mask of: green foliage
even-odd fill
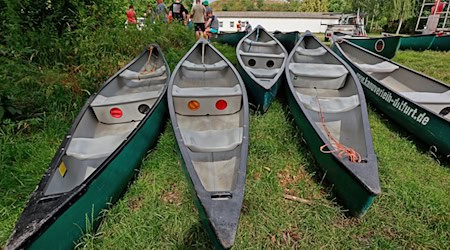
[[[307,12],[327,12],[328,10],[328,0],[306,0],[302,1],[299,7],[298,11]]]
[[[338,12],[343,13],[351,9],[351,3],[347,0],[329,0],[328,5],[328,11],[333,12]]]

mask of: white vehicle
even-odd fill
[[[358,14],[344,14],[340,17],[339,22],[339,24],[328,24],[325,33],[325,41],[328,41],[335,32],[339,32],[345,34],[353,36],[366,36],[366,32],[364,26],[364,18],[362,17]]]

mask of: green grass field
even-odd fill
[[[345,210],[338,202],[331,191],[331,185],[323,180],[323,176],[297,131],[285,106],[282,101],[276,101],[265,115],[253,114],[250,119],[250,141],[245,198],[234,249],[252,249],[269,248],[273,249],[310,248],[340,249],[347,248],[371,248],[444,249],[450,246],[450,169],[448,164],[440,164],[428,153],[427,148],[385,117],[370,109],[369,116],[374,144],[378,159],[382,191],[366,215],[360,219],[347,217]],[[120,201],[105,213],[104,220],[98,231],[88,233],[78,244],[79,248],[100,249],[203,249],[211,246],[201,224],[185,180],[177,153],[171,126],[169,120],[157,146],[148,154],[136,179]],[[4,126],[0,132],[1,163],[0,168],[0,246],[5,244],[30,194],[40,179],[77,111],[64,113],[49,113],[35,124],[24,124],[25,129],[11,133],[6,130],[15,128]],[[394,60],[450,84],[450,53],[400,51]],[[283,194],[290,194],[310,201],[306,204],[284,199]],[[217,45],[228,57],[234,53],[234,48]],[[27,132],[26,126],[39,126],[32,134]]]

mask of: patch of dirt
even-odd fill
[[[257,172],[253,175],[253,179],[256,180],[260,180],[261,178],[261,174],[258,172]]]
[[[139,210],[142,206],[144,201],[144,197],[142,195],[138,195],[140,196],[134,197],[128,202],[128,206],[132,212],[135,212]]]
[[[302,238],[301,234],[296,227],[295,227],[288,229],[284,230],[280,230],[277,234],[273,235],[274,234],[269,234],[269,239],[273,245],[279,248],[285,248],[286,246],[290,248],[295,249],[298,245]]]
[[[178,206],[182,204],[181,198],[181,194],[178,188],[175,184],[172,184],[169,190],[164,190],[161,196],[161,198],[164,203],[173,204],[174,204]]]
[[[308,179],[306,177],[306,173],[301,168],[297,168],[297,171],[293,174],[292,175],[289,165],[288,168],[284,169],[277,173],[277,176],[280,184],[283,189],[284,189],[284,193],[289,195],[296,196],[297,196],[297,191],[296,193],[295,187],[300,181]]]

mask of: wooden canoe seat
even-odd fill
[[[278,58],[283,59],[285,57],[284,53],[277,54],[259,53],[249,52],[245,52],[241,50],[239,50],[239,54],[242,56],[252,57],[256,57],[273,58]]]
[[[74,157],[80,160],[95,159],[109,156],[123,141],[126,137],[127,134],[122,134],[120,135],[112,135],[95,138],[72,138],[66,151],[66,155]]]
[[[394,71],[400,67],[396,65],[386,61],[383,61],[383,62],[375,64],[361,64],[355,63],[360,69],[366,72],[371,73],[389,73]]]
[[[450,104],[450,90],[442,93],[426,92],[401,92],[401,94],[414,102],[419,103],[440,104]]]
[[[181,130],[181,134],[185,145],[192,151],[197,152],[209,153],[214,152],[220,152],[229,151],[234,149],[242,143],[243,131],[243,127],[238,127],[240,128],[235,128],[223,130],[191,131],[193,130]]]
[[[164,65],[160,67],[151,72],[145,72],[141,70],[140,72],[136,72],[128,69],[123,71],[119,76],[126,79],[133,80],[138,80],[152,78],[161,76],[166,72],[166,68]]]
[[[174,101],[175,112],[182,115],[216,115],[233,114],[237,112],[241,109],[242,95],[241,85],[237,84],[232,87],[207,87],[185,88],[181,88],[175,85],[173,87],[172,93]],[[227,102],[226,108],[220,110],[216,108],[216,104],[219,100],[223,100]],[[194,100],[197,101],[199,105],[198,109],[195,110],[189,109],[189,102]]]
[[[354,95],[347,97],[325,97],[319,96],[318,98],[315,96],[305,95],[297,92],[298,97],[307,109],[312,110],[316,112],[320,112],[321,111],[325,113],[339,113],[348,111],[353,109],[359,106],[360,104],[359,100],[358,95]],[[320,106],[318,105],[320,101]]]
[[[186,61],[183,62],[182,67],[189,70],[196,71],[219,71],[223,70],[228,67],[227,63],[223,60],[220,61],[213,64],[197,64],[186,60]]]
[[[349,71],[342,65],[331,64],[301,63],[289,63],[289,70],[293,75],[292,82],[295,87],[308,88],[312,88],[314,87],[324,89],[340,89],[345,83],[346,77]]]
[[[279,73],[281,69],[277,68],[273,69],[257,68],[253,68],[244,66],[248,72],[251,72],[255,77],[260,78],[265,78],[272,79]]]
[[[260,46],[269,47],[277,45],[276,41],[272,40],[266,42],[260,41],[254,41],[250,39],[249,40],[248,38],[244,40],[245,43],[252,46]]]
[[[327,51],[325,48],[321,47],[320,47],[313,49],[307,49],[303,47],[299,46],[298,46],[296,50],[297,53],[301,55],[308,56],[319,56],[323,55],[327,53]]]

